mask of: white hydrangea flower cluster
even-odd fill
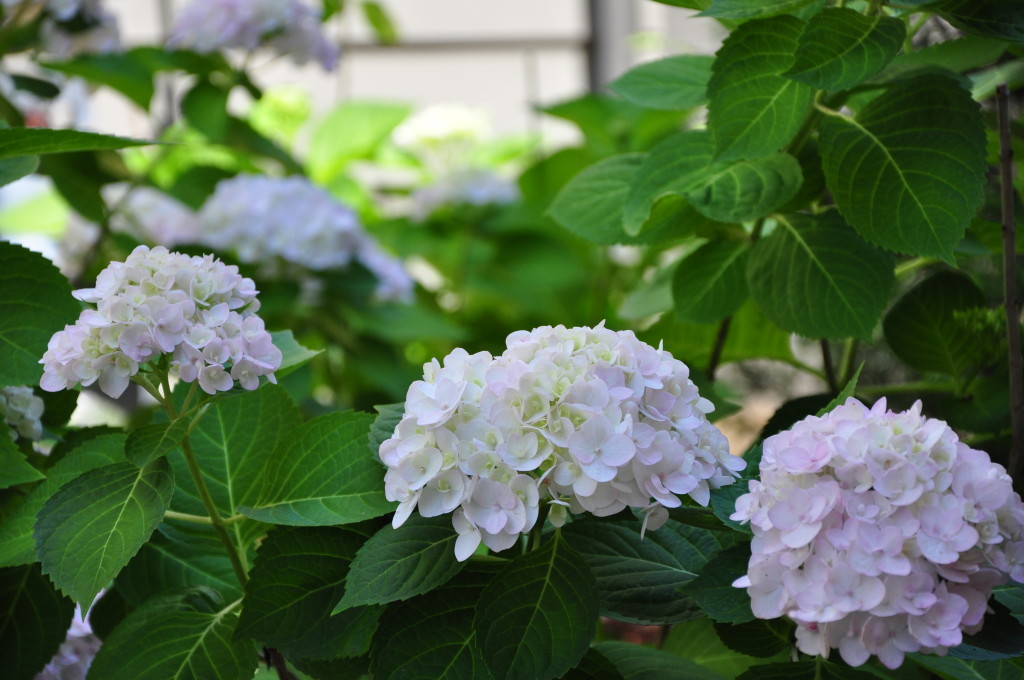
[[[362,227],[356,214],[324,190],[302,177],[275,178],[261,175],[240,175],[220,182],[198,215],[203,243],[217,249],[233,251],[243,263],[271,263],[278,258],[312,270],[345,269],[354,259],[370,271],[378,280],[376,295],[380,300],[407,300],[412,297],[413,283],[400,261],[383,252],[375,241]]]
[[[140,241],[172,248],[176,245],[201,242],[201,231],[195,212],[173,197],[155,188],[140,186],[131,188],[113,187],[121,192],[121,196],[116,198],[113,191],[104,191],[105,198],[115,207],[110,216],[110,227],[112,231],[128,234]]]
[[[852,398],[823,417],[810,417],[765,440],[759,480],[749,482],[749,493],[738,498],[733,520],[750,521],[754,534],[748,573],[733,585],[746,588],[756,617],[770,619],[786,615],[797,623],[797,647],[805,653],[825,656],[836,647],[845,661],[856,667],[874,655],[888,668],[898,668],[907,652],[943,653],[961,643],[963,634],[979,631],[993,587],[1005,581],[1005,574],[1024,582],[1024,507],[1003,467],[961,442],[945,422],[922,416],[920,401],[903,413],[888,412],[883,398],[870,409]]]
[[[193,0],[179,15],[167,44],[172,48],[188,48],[204,54],[223,48],[254,49],[262,45],[292,57],[299,65],[315,59],[328,71],[335,69],[339,55],[339,48],[329,40],[322,30],[320,10],[301,0]]]
[[[34,394],[32,388],[27,386],[0,387],[0,415],[5,423],[11,427],[10,434],[11,438],[15,440],[19,436],[26,439],[33,440],[39,439],[42,433],[41,417],[44,411],[44,402]]]
[[[86,680],[88,670],[102,643],[100,639],[94,634],[89,623],[82,617],[81,608],[76,606],[76,611],[65,640],[47,666],[35,676],[35,680]]]
[[[39,386],[50,392],[98,382],[101,390],[112,398],[120,396],[141,365],[164,354],[172,355],[171,368],[183,382],[197,382],[209,394],[232,389],[235,379],[246,389],[255,389],[264,374],[272,382],[283,357],[256,313],[260,307],[253,281],[240,275],[236,266],[227,266],[210,255],[192,257],[157,247],[138,246],[123,263],[113,262],[99,274],[95,288],[75,290],[75,298],[97,305],[97,309],[83,311],[76,323],[53,335],[43,359],[44,373]]]
[[[609,516],[629,507],[646,509],[645,528],[657,529],[667,518],[667,508],[680,506],[683,494],[706,506],[712,489],[732,482],[745,461],[729,454],[727,439],[705,418],[714,405],[700,396],[685,364],[637,339],[631,331],[614,332],[600,325],[594,328],[543,327],[509,335],[506,352],[495,358],[485,351],[472,355],[458,348],[439,363],[435,360],[424,366],[424,379],[409,386],[403,418],[391,438],[382,443],[378,455],[389,468],[385,476],[385,497],[400,502],[392,524],[398,528],[416,508],[426,518],[453,512],[453,524],[459,535],[454,549],[458,560],[466,560],[482,542],[495,552],[509,548],[538,521],[541,502],[548,502],[551,522],[560,527],[569,512]]]
[[[519,199],[519,191],[515,183],[490,170],[478,169],[468,169],[447,176],[432,184],[415,190],[411,196],[411,206],[410,215],[416,220],[421,221],[427,218],[441,207],[448,205],[473,205],[480,206],[509,204]]]

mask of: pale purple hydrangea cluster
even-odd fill
[[[94,634],[88,621],[83,618],[80,607],[76,607],[75,614],[65,640],[47,666],[35,676],[35,680],[86,680],[88,670],[102,643],[100,639]]]
[[[413,283],[400,261],[384,252],[377,243],[363,228],[355,212],[339,202],[325,190],[298,176],[276,178],[260,175],[241,175],[221,182],[198,214],[203,243],[217,249],[233,251],[243,263],[271,263],[278,259],[313,270],[342,269],[356,261],[370,271],[378,281],[376,297],[382,300],[407,300],[412,297]]]
[[[11,428],[9,432],[12,439],[20,437],[30,440],[38,440],[42,433],[41,417],[44,411],[44,401],[35,395],[31,387],[25,386],[0,387],[0,418]]]
[[[141,365],[169,354],[171,370],[184,382],[197,382],[206,393],[230,390],[236,381],[246,389],[256,389],[261,375],[274,382],[273,371],[280,366],[282,356],[257,313],[260,306],[253,281],[240,275],[236,266],[227,266],[210,255],[199,257],[170,252],[163,247],[138,246],[123,263],[113,262],[99,274],[95,288],[76,290],[75,297],[98,307],[83,311],[76,323],[53,335],[43,359],[44,371],[40,386],[49,392],[97,382],[104,393],[115,398],[122,394]]]
[[[505,352],[498,357],[456,349],[440,364],[435,360],[424,366],[424,379],[410,385],[402,419],[392,437],[381,444],[379,456],[389,468],[385,476],[385,497],[399,503],[392,525],[401,526],[416,508],[425,517],[450,513],[459,536],[454,549],[458,560],[466,560],[482,542],[495,552],[509,548],[537,523],[541,503],[548,504],[550,521],[560,527],[569,512],[609,516],[629,507],[645,509],[645,528],[657,529],[667,518],[667,508],[679,507],[685,494],[704,506],[709,502],[710,490],[732,482],[745,462],[729,454],[727,439],[706,417],[714,405],[700,396],[685,364],[637,339],[631,331],[615,332],[601,326],[593,328],[544,327],[510,334]]]
[[[173,48],[188,48],[204,54],[223,48],[238,48],[250,50],[263,46],[292,57],[299,65],[314,59],[329,71],[335,69],[340,51],[324,34],[320,19],[321,11],[302,0],[193,0],[178,16],[167,46]]]
[[[733,520],[750,521],[754,534],[748,574],[733,585],[747,588],[755,616],[767,619],[788,616],[797,623],[797,647],[805,653],[825,656],[836,647],[846,662],[857,667],[874,655],[889,668],[898,668],[907,652],[944,653],[981,627],[991,590],[1009,576],[1024,582],[1024,507],[1003,467],[961,442],[945,422],[922,416],[920,401],[904,413],[887,412],[884,398],[869,409],[853,398],[824,416],[808,418],[765,441],[759,481],[749,482],[749,493],[738,498]]]

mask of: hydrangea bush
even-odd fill
[[[321,118],[299,95],[280,96],[263,83],[264,53],[286,56],[314,71],[336,66],[339,20],[364,23],[382,43],[401,36],[382,3],[242,0],[181,3],[169,46],[116,46],[114,13],[97,0],[0,0],[0,185],[35,172],[49,177],[49,194],[0,212],[0,229],[46,219],[57,195],[87,224],[66,277],[41,255],[4,241],[0,248],[0,522],[0,650],[4,678],[483,680],[623,679],[1014,680],[1024,658],[1024,520],[1019,492],[1024,448],[1019,329],[1013,208],[1020,170],[1001,81],[1019,81],[1024,24],[1016,4],[992,0],[918,2],[671,0],[721,24],[728,34],[715,56],[679,54],[635,66],[599,93],[541,107],[581,132],[573,146],[553,151],[534,140],[493,139],[478,111],[448,107],[413,116],[405,103],[346,101]],[[151,115],[162,144],[67,129],[34,129],[99,85]],[[821,391],[781,404],[752,445],[727,444],[725,420],[767,367],[792,396],[804,375]],[[116,411],[97,426],[95,410]]]

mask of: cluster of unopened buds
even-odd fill
[[[42,433],[41,417],[44,411],[44,401],[34,394],[32,388],[27,386],[0,387],[0,418],[11,428],[10,435],[13,440],[19,437],[30,440],[38,440]]]
[[[873,654],[888,668],[898,668],[907,652],[943,653],[980,629],[992,588],[1010,578],[1024,582],[1024,508],[1004,468],[960,441],[945,422],[922,416],[920,401],[906,412],[887,411],[885,399],[868,408],[853,398],[822,417],[810,417],[765,441],[759,481],[749,482],[749,493],[738,499],[733,519],[751,522],[754,534],[748,574],[734,584],[747,589],[755,616],[768,619],[786,615],[797,623],[797,647],[806,653],[825,656],[836,647],[847,663],[860,666]]]
[[[236,381],[250,391],[258,386],[260,375],[274,381],[273,371],[279,368],[282,356],[257,313],[259,306],[253,281],[240,275],[236,266],[228,266],[209,255],[201,257],[170,252],[166,248],[138,246],[123,263],[113,262],[99,274],[95,288],[76,290],[74,295],[98,308],[83,311],[76,323],[53,335],[43,359],[44,373],[39,386],[51,392],[97,382],[104,393],[115,398],[121,395],[142,365],[170,354],[170,368],[184,382],[195,382],[209,394],[231,389]]]
[[[240,261],[248,263],[272,263],[277,259],[312,270],[344,269],[356,261],[377,278],[376,297],[381,300],[407,300],[412,296],[413,282],[399,260],[385,253],[376,242],[363,228],[355,212],[339,202],[325,190],[300,177],[275,178],[261,175],[241,175],[221,182],[198,214],[199,229],[203,243],[217,249],[234,252]]]
[[[509,548],[537,523],[542,503],[548,505],[550,522],[561,527],[570,512],[609,516],[629,507],[645,510],[645,528],[655,529],[667,520],[667,508],[680,506],[685,495],[706,506],[712,489],[732,482],[745,462],[729,454],[727,440],[706,418],[714,405],[700,396],[686,366],[664,351],[640,342],[631,331],[615,332],[601,326],[593,328],[544,327],[510,334],[505,352],[498,357],[456,349],[440,364],[435,360],[425,365],[424,379],[410,385],[402,419],[392,437],[381,444],[379,456],[386,465],[385,492],[388,499],[400,502],[392,523],[398,528],[415,509],[427,517],[450,513],[458,536],[455,550],[458,560],[466,560],[482,542],[495,552]]]
[[[251,50],[264,46],[291,57],[299,64],[312,60],[319,62],[325,70],[333,70],[338,62],[339,49],[323,34],[320,10],[303,0],[193,0],[178,16],[167,46],[174,48],[189,48],[201,53],[207,53],[224,48],[237,48]]]

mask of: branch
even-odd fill
[[[732,319],[732,317],[728,317],[721,321],[706,371],[707,379],[710,383],[715,381],[715,373],[719,365],[728,334]]]

